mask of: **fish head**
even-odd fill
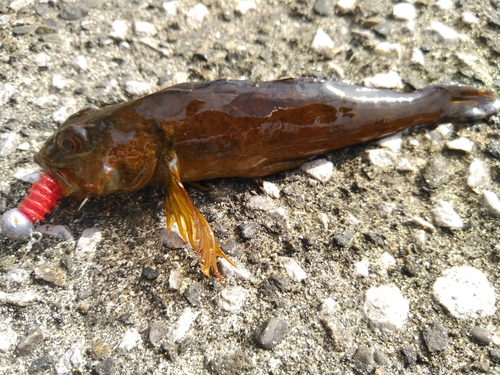
[[[59,183],[64,195],[86,198],[135,191],[149,184],[155,174],[160,135],[161,131],[154,121],[147,120],[122,105],[118,105],[97,109],[87,108],[69,117],[46,142],[35,157],[35,161],[40,165]]]

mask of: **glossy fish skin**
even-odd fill
[[[222,256],[231,262],[221,251],[209,225],[192,203],[181,182],[226,177],[258,177],[296,167],[313,155],[382,137],[414,125],[477,120],[496,113],[500,107],[500,101],[495,93],[464,86],[448,85],[433,85],[411,94],[399,94],[389,90],[371,89],[326,81],[304,78],[258,83],[222,80],[204,83],[188,83],[177,85],[138,99],[101,109],[86,109],[70,117],[45,144],[35,159],[58,181],[65,194],[82,198],[134,191],[151,184],[166,185],[165,207],[168,228],[177,221],[181,233],[201,256],[202,272],[209,277],[211,268],[219,278],[215,256]]]

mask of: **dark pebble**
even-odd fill
[[[242,374],[247,372],[254,367],[251,357],[243,352],[239,351],[235,353],[225,356],[222,358],[217,358],[213,360],[208,362],[207,369],[212,373],[218,375],[237,375]]]
[[[392,29],[392,24],[388,22],[383,22],[378,24],[372,29],[375,31],[379,34],[386,37],[390,36]]]
[[[347,229],[334,236],[333,241],[334,239],[334,243],[340,247],[347,247],[351,245],[352,241],[352,233],[350,229]]]
[[[500,142],[498,141],[493,141],[488,144],[486,149],[488,153],[492,156],[497,159],[500,159]]]
[[[136,325],[135,324],[135,320],[131,313],[125,313],[121,315],[120,315],[118,319],[119,321],[125,325],[130,326]]]
[[[255,340],[258,345],[262,348],[268,350],[272,349],[282,341],[287,333],[288,329],[288,323],[278,318],[272,317],[263,322],[257,330],[255,336]]]
[[[239,256],[243,251],[243,246],[237,242],[235,241],[231,241],[221,245],[221,248],[225,254],[226,254],[233,257]]]
[[[243,238],[248,240],[253,238],[256,235],[259,228],[259,225],[255,223],[245,223],[238,226],[239,230],[242,237]]]
[[[21,356],[30,354],[43,339],[42,330],[38,327],[22,339],[21,339],[15,350],[16,354]]]
[[[157,279],[160,275],[161,272],[160,269],[151,267],[144,267],[142,271],[141,278],[150,281]]]
[[[448,167],[446,162],[444,158],[437,157],[427,166],[423,172],[423,176],[428,186],[433,189],[437,188],[445,184],[448,180],[448,175],[447,173]]]
[[[387,365],[389,362],[389,360],[385,353],[381,350],[379,349],[375,349],[374,354],[374,360],[378,365],[383,366]]]
[[[41,3],[36,5],[36,11],[39,16],[44,17],[48,14],[49,8],[47,4]]]
[[[69,6],[59,13],[59,17],[65,20],[70,21],[77,20],[81,18],[86,16],[89,12],[85,9],[76,5],[69,5]]]
[[[383,234],[375,232],[370,232],[372,233],[364,233],[365,240],[369,242],[373,243],[380,246],[384,246],[385,244],[386,237]]]
[[[318,14],[322,16],[332,16],[334,13],[333,2],[330,0],[316,0],[316,2],[314,6],[314,11]]]
[[[481,345],[486,346],[490,344],[492,340],[492,334],[487,330],[483,328],[479,327],[475,327],[471,329],[470,333],[470,337],[472,341],[479,345]]]
[[[285,292],[288,290],[289,284],[286,278],[281,275],[277,274],[274,274],[269,277],[268,281],[273,285],[281,292]]]
[[[417,353],[414,347],[412,346],[407,346],[402,349],[402,354],[403,354],[406,366],[410,366],[414,365],[417,361]]]
[[[47,354],[42,357],[34,360],[31,364],[28,370],[28,373],[32,374],[47,370],[51,368],[54,362],[54,358],[48,354]]]
[[[32,25],[28,26],[22,26],[14,27],[12,30],[13,34],[18,36],[23,35],[31,34],[32,33],[36,30],[36,26]]]
[[[371,373],[373,369],[374,361],[373,353],[372,349],[368,348],[369,347],[360,346],[357,350],[352,359],[355,368],[357,372],[362,373]]]
[[[491,348],[489,354],[490,354],[490,358],[494,363],[499,364],[500,364],[500,351],[499,349]]]
[[[56,33],[58,29],[58,25],[56,20],[52,19],[45,19],[44,24],[40,26],[36,29],[36,33],[39,34],[49,34]]]
[[[415,277],[418,273],[418,267],[416,263],[412,258],[406,257],[404,260],[403,273],[411,277]]]
[[[188,288],[187,288],[185,292],[184,291],[184,296],[189,303],[194,307],[199,306],[201,302],[203,294],[204,289],[203,288],[200,284],[196,283],[195,283]]]
[[[150,343],[154,346],[160,343],[164,338],[167,332],[167,326],[164,324],[160,322],[149,322],[148,336]]]
[[[168,360],[172,361],[170,362],[175,362],[179,356],[178,347],[176,344],[164,342],[161,346],[162,351],[164,352]]]
[[[110,357],[100,363],[95,367],[93,368],[92,375],[114,375],[115,373],[114,364],[114,360]]]
[[[447,345],[448,337],[448,333],[439,323],[435,322],[423,328],[423,337],[427,347],[430,353],[433,354],[441,352],[445,350]]]

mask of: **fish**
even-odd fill
[[[254,178],[261,177],[297,167],[315,155],[384,137],[415,125],[474,121],[496,114],[500,107],[498,93],[466,86],[447,84],[436,84],[411,93],[399,93],[385,89],[369,88],[313,78],[291,78],[265,82],[230,80],[178,84],[140,98],[98,109],[86,108],[70,116],[47,140],[35,157],[35,161],[56,180],[64,196],[86,198],[133,192],[150,185],[165,186],[164,208],[168,230],[176,223],[181,235],[200,256],[201,271],[205,275],[221,278],[217,264],[218,256],[237,266],[221,249],[208,221],[194,205],[185,188],[184,183],[228,177]]]

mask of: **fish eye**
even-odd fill
[[[60,145],[63,150],[67,152],[75,152],[77,149],[77,145],[74,139],[70,138],[65,138],[60,141]]]
[[[74,127],[71,132],[71,134],[68,134],[68,131],[61,133],[58,138],[57,143],[60,149],[61,150],[66,153],[75,153],[80,152],[84,150],[86,146],[86,133],[84,129],[80,127]]]

